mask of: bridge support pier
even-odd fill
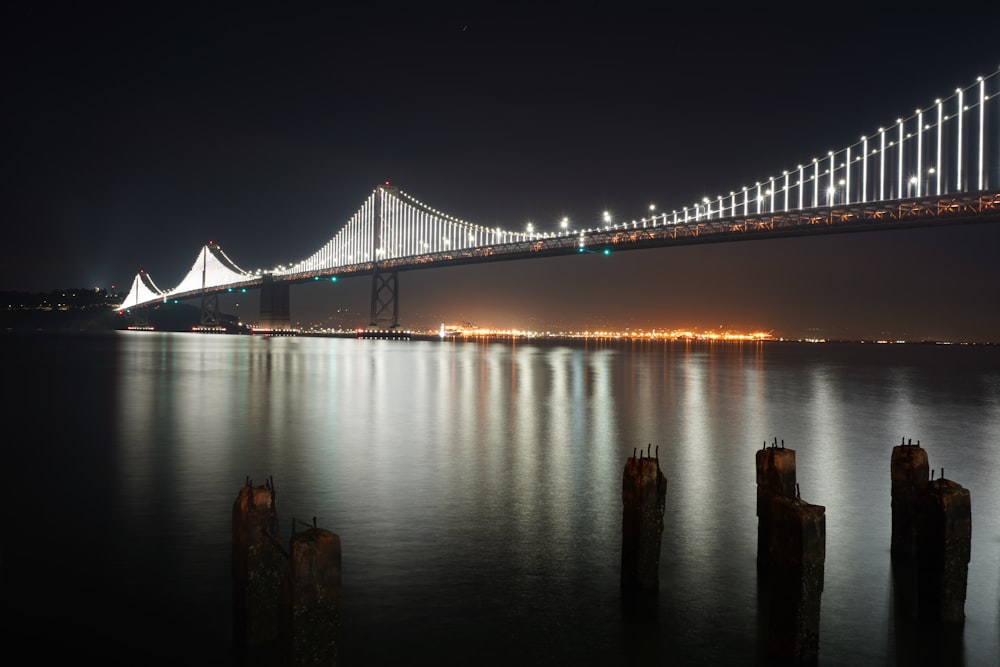
[[[372,278],[370,326],[379,326],[380,322],[385,319],[387,313],[391,310],[391,328],[399,328],[398,279],[398,272],[394,271],[388,274],[381,273],[376,269]]]
[[[201,326],[220,326],[221,322],[220,317],[218,299],[218,294],[203,294],[201,302],[201,317],[200,322]]]
[[[141,328],[150,328],[149,306],[144,305],[132,308],[127,311],[131,317],[131,321],[133,326]]]
[[[289,283],[276,283],[271,276],[265,275],[261,288],[260,303],[260,314],[257,328],[267,330],[287,330],[291,329],[289,309],[290,300],[289,295]]]

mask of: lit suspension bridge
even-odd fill
[[[203,325],[218,325],[218,294],[252,288],[261,289],[259,329],[289,329],[289,285],[352,276],[372,276],[370,326],[399,327],[398,273],[409,270],[463,264],[698,243],[1000,221],[1000,72],[996,72],[862,138],[855,144],[780,172],[779,176],[680,208],[628,222],[614,222],[607,217],[593,228],[552,232],[516,231],[463,221],[429,206],[386,182],[377,186],[350,219],[314,254],[292,265],[251,272],[243,270],[212,242],[202,248],[188,274],[173,289],[161,290],[147,273],[139,271],[118,310],[131,312],[160,303],[201,297]]]

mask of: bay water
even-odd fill
[[[998,665],[1000,652],[1000,346],[760,342],[750,343],[582,340],[389,340],[139,332],[0,336],[4,388],[0,573],[5,651],[22,648],[39,661],[95,658],[104,664],[232,664],[231,507],[248,476],[255,485],[273,478],[283,541],[297,519],[334,531],[342,540],[341,665],[766,665],[767,623],[757,571],[755,452],[775,440],[795,450],[801,499],[825,507],[826,543],[819,665]],[[896,605],[891,562],[891,449],[907,439],[927,450],[931,468],[971,491],[972,539],[964,623],[956,628],[916,623]],[[655,454],[668,481],[656,604],[637,613],[622,602],[620,579],[623,464],[639,449]]]

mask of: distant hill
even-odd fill
[[[46,293],[0,292],[0,332],[9,333],[38,331],[67,333],[125,329],[134,324],[148,324],[161,331],[189,331],[201,321],[201,309],[187,304],[161,304],[138,310],[133,314],[119,314],[114,310],[121,302],[121,295],[107,294],[104,290],[68,289]],[[220,314],[222,325],[234,331],[240,329],[235,316]]]

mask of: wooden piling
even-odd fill
[[[767,554],[767,570],[765,574],[769,613],[767,644],[769,655],[797,664],[807,665],[816,663],[818,659],[821,600],[824,583],[825,557],[825,508],[798,499],[774,495],[770,499],[767,513],[771,524]]]
[[[275,503],[275,489],[271,478],[262,485],[254,486],[248,477],[232,507],[232,546],[231,563],[233,594],[233,641],[238,646],[252,646],[277,640],[279,599],[286,566],[284,555],[277,540],[279,528]]]
[[[341,557],[341,542],[339,536],[328,530],[317,528],[314,517],[312,526],[295,534],[293,518],[293,533],[289,543],[290,565],[287,570],[281,599],[282,639],[287,665],[336,667],[339,661],[340,635]]]
[[[621,572],[621,587],[626,593],[647,592],[657,592],[659,584],[659,565],[667,480],[659,467],[658,456],[652,454],[647,446],[646,457],[640,450],[638,459],[635,455],[628,458],[624,467],[622,493],[623,506]]]
[[[919,617],[950,625],[961,624],[965,617],[964,608],[967,590],[968,566],[971,554],[971,499],[969,491],[956,482],[945,479],[942,472],[941,478],[927,483],[925,492],[920,495],[917,508],[917,592]]]
[[[758,541],[757,564],[759,570],[766,570],[768,562],[768,550],[772,539],[770,533],[774,521],[770,515],[773,497],[792,499],[797,497],[795,449],[785,449],[783,439],[779,448],[777,438],[770,447],[765,441],[764,447],[756,452],[756,474],[757,492],[756,511],[758,519]]]
[[[906,565],[900,561],[913,561],[916,557],[917,542],[916,529],[916,512],[917,500],[925,491],[929,478],[928,453],[918,443],[914,445],[911,441],[895,446],[892,451],[890,468],[891,480],[891,558],[903,567]]]

